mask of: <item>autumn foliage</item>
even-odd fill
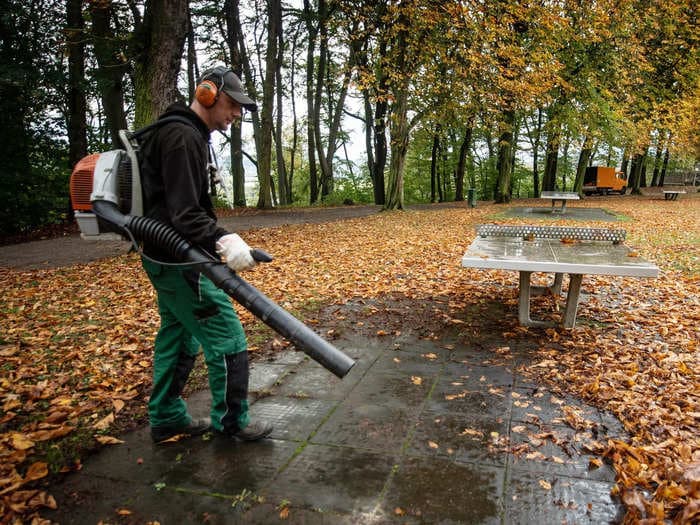
[[[615,491],[627,507],[627,523],[695,523],[700,516],[700,406],[698,344],[700,337],[700,287],[697,197],[672,202],[645,197],[587,199],[577,206],[605,207],[631,219],[615,226],[627,229],[627,244],[661,268],[659,279],[652,280],[603,276],[585,276],[577,326],[574,330],[518,327],[516,314],[504,320],[504,336],[536,340],[539,347],[530,365],[518,371],[549,387],[572,395],[617,416],[630,436],[628,440],[601,438],[589,446],[602,460],[611,462],[617,474]],[[88,450],[119,442],[119,433],[136,424],[145,424],[144,408],[150,386],[151,346],[158,323],[154,294],[134,253],[85,265],[34,271],[0,269],[2,291],[0,331],[0,425],[0,523],[40,516],[42,509],[56,506],[49,484],[61,473],[80,469],[81,458]],[[514,304],[516,277],[510,272],[486,272],[460,267],[460,258],[474,236],[474,225],[490,221],[505,208],[486,204],[473,209],[458,204],[398,212],[383,212],[363,219],[247,231],[246,242],[273,253],[276,261],[247,273],[244,277],[288,310],[300,311],[312,304],[343,304],[349,300],[397,294],[415,302],[428,302],[437,296],[450,297],[453,317],[484,297],[504,297]],[[256,321],[239,306],[243,324],[250,328]],[[502,219],[497,222],[522,224],[523,219]],[[595,226],[610,227],[610,223],[591,223]],[[575,417],[566,420],[575,427]]]

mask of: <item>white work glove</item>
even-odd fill
[[[251,254],[249,245],[237,234],[228,234],[223,236],[217,241],[216,246],[217,255],[221,256],[228,267],[237,272],[248,270],[254,267],[256,263]]]

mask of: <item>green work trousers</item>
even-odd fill
[[[161,324],[155,340],[152,391],[148,407],[151,426],[179,427],[190,423],[191,419],[181,395],[201,345],[208,371],[209,386],[211,391],[211,424],[214,429],[226,432],[235,432],[246,427],[249,422],[247,394],[249,373],[246,337],[242,326],[228,296],[203,275],[185,267],[164,266],[142,258],[143,266],[156,291]]]

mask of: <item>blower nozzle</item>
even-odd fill
[[[159,221],[145,217],[124,215],[113,202],[96,200],[92,202],[92,210],[102,223],[114,227],[117,233],[125,234],[139,241],[145,241],[158,245],[178,261],[189,263],[206,276],[217,286],[278,333],[293,343],[313,359],[340,378],[344,377],[354,365],[355,361],[323,339],[304,324],[242,278],[220,261],[187,241],[172,227]],[[270,256],[260,250],[253,250],[255,259],[263,261]]]

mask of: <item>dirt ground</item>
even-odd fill
[[[60,267],[83,263],[127,253],[132,246],[126,241],[85,241],[75,234],[15,244],[0,246],[0,267],[18,268],[30,270]],[[220,214],[219,223],[229,231],[239,232],[251,229],[277,227],[291,224],[328,222],[366,216],[381,212],[381,207],[373,205],[354,205],[348,206],[271,210],[244,209]]]

